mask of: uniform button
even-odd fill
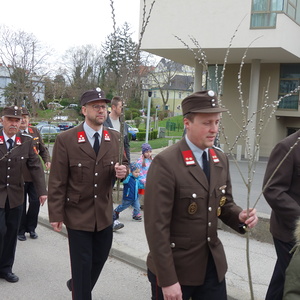
[[[113,165],[113,161],[111,161],[111,165]]]
[[[212,208],[210,207],[207,209],[210,211],[212,211]]]
[[[10,160],[12,159],[8,159],[8,162],[12,161]]]
[[[10,170],[10,167],[6,168],[9,170]]]
[[[208,236],[207,241],[210,242],[211,240],[210,236],[209,238]]]
[[[197,195],[194,193],[192,195],[193,198],[196,198]]]
[[[69,197],[68,199],[67,197],[67,201],[70,201]]]
[[[211,227],[211,222],[210,223],[209,221],[208,226]]]
[[[83,165],[80,163],[78,163],[78,167],[81,167]]]
[[[94,195],[94,198],[97,198],[97,195]]]
[[[97,184],[94,184],[94,187],[97,187]]]
[[[95,164],[97,167],[98,163],[98,162],[96,162]]]
[[[7,175],[7,178],[10,178],[10,175]]]
[[[25,157],[21,157],[22,161],[24,158]]]
[[[175,243],[171,243],[170,246],[171,248],[175,248]]]
[[[98,173],[95,173],[95,176],[98,176]]]
[[[9,186],[9,183],[7,183],[7,186]]]

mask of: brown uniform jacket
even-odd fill
[[[242,209],[233,202],[228,160],[225,154],[214,148],[216,156],[213,160],[211,154],[209,159],[210,165],[210,185],[208,182],[206,176],[194,157],[185,140],[183,139],[174,145],[169,147],[154,158],[147,175],[147,182],[144,207],[145,229],[150,251],[147,261],[148,268],[157,276],[159,285],[163,287],[171,285],[178,282],[182,285],[188,285],[195,286],[203,284],[206,272],[209,248],[213,256],[217,270],[219,281],[223,280],[227,269],[227,264],[223,246],[217,235],[218,207],[221,207],[220,220],[239,232],[239,221],[238,216]],[[221,202],[222,197],[226,197],[225,203]],[[186,160],[182,156],[185,152]]]
[[[49,162],[50,162],[50,155],[48,149],[45,145],[41,136],[38,129],[34,127],[28,127],[28,134],[33,137],[33,141],[35,149],[37,150],[42,159],[43,159],[44,163]],[[24,181],[27,182],[31,182],[32,180],[28,168],[25,168],[23,173]]]
[[[263,193],[266,200],[272,209],[270,221],[270,231],[274,237],[284,242],[291,242],[294,238],[293,234],[296,221],[300,215],[300,141],[292,150],[276,172],[270,181],[269,180],[273,173],[290,149],[300,137],[300,131],[297,132],[285,138],[275,146],[271,153],[265,174],[263,186],[267,185]]]
[[[20,138],[21,144],[16,146],[8,153],[2,130],[0,132],[0,208],[4,208],[7,197],[8,197],[10,208],[16,207],[22,204],[24,200],[24,180],[22,175],[24,168],[28,168],[32,177],[38,196],[45,195],[47,194],[43,169],[40,159],[33,147],[33,139],[27,135],[20,134],[20,132],[16,134],[16,137]]]
[[[115,181],[115,171],[114,167],[119,159],[119,133],[104,127],[99,153],[97,157],[92,147],[84,133],[83,124],[58,134],[54,145],[49,182],[48,206],[50,222],[59,222],[63,221],[66,226],[72,229],[88,231],[101,230],[111,225],[113,209],[112,200],[112,182]],[[124,154],[123,164],[127,166],[127,160]]]

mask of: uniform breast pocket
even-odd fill
[[[70,160],[70,174],[72,178],[76,181],[83,182],[87,182],[91,180],[91,174],[93,173],[94,167],[93,161],[83,160]]]
[[[180,189],[180,199],[179,208],[181,212],[185,212],[186,216],[187,216],[192,219],[197,218],[201,215],[201,210],[203,214],[203,212],[205,208],[206,203],[207,193],[204,189],[199,189],[199,186],[191,186],[187,187],[184,187]]]

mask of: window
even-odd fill
[[[276,27],[276,22],[277,12],[282,12],[283,8],[284,0],[253,0],[252,3],[251,24],[251,28],[272,28]]]
[[[300,84],[300,64],[281,64],[280,74],[279,95],[279,99],[280,97],[284,97],[279,104],[278,109],[285,109],[298,110],[299,94],[299,92],[294,93],[290,96],[286,97],[285,98],[284,96],[288,94],[292,91],[296,89]]]

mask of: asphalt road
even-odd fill
[[[61,300],[72,299],[71,293],[66,286],[66,282],[70,277],[70,270],[67,238],[61,234],[55,232],[43,226],[39,225],[37,231],[39,238],[35,240],[29,238],[23,242],[18,241],[15,261],[13,271],[21,279],[16,283],[10,283],[0,278],[0,300]],[[93,300],[128,299],[133,300],[150,299],[150,287],[145,272],[110,256],[105,265],[102,273],[93,291]]]

